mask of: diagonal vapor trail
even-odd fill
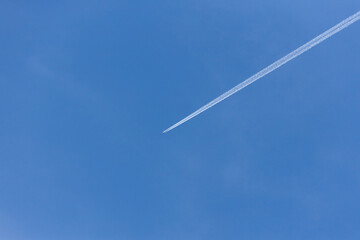
[[[165,133],[173,129],[182,124],[206,110],[225,99],[259,79],[265,76],[283,65],[317,45],[333,35],[349,26],[360,19],[360,11],[351,16],[341,22],[318,36],[295,50],[282,58],[278,60],[254,75],[247,79],[213,100],[185,118],[168,128],[162,133]]]

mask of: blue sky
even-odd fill
[[[54,239],[126,240],[209,239],[360,239],[360,167],[359,52],[360,22],[356,23],[330,39],[223,102],[167,134],[160,134],[163,130],[235,85],[349,16],[360,10],[360,1],[305,0],[301,1],[235,0],[131,1],[17,1],[1,0],[0,5],[0,41],[2,48],[0,58],[0,238],[37,240]]]

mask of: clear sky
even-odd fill
[[[278,1],[260,0],[183,0],[179,1],[157,0],[119,0],[25,1],[1,0],[0,8],[0,240],[161,240],[274,239],[278,240],[299,239],[360,239],[360,93],[360,21],[308,52],[183,125],[166,134],[162,131],[230,88],[344,19],[360,10],[360,2],[356,0],[339,1],[327,0]]]

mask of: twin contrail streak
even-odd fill
[[[357,13],[344,20],[335,26],[303,45],[287,55],[273,63],[259,72],[242,82],[210,102],[177,123],[165,130],[163,133],[165,133],[173,129],[182,124],[206,110],[218,103],[222,101],[235,93],[275,70],[285,64],[291,60],[304,53],[333,35],[349,26],[360,19],[360,10]]]

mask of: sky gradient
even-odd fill
[[[310,0],[298,1],[233,0],[133,1],[16,1],[2,0],[0,4],[0,128],[0,239],[23,240],[107,240],[124,239],[128,240],[273,239],[360,239],[360,109],[359,80],[360,26],[358,22],[272,73],[183,125],[166,134],[162,131],[227,90],[344,19],[360,10],[359,0],[339,1]]]

